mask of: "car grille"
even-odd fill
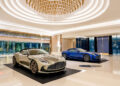
[[[64,68],[66,66],[66,62],[60,62],[56,63],[52,65],[51,64],[48,68],[48,70],[54,70]]]

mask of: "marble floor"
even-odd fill
[[[11,64],[12,62],[11,56],[4,57],[0,57],[0,86],[120,86],[120,55],[116,55],[112,56],[101,56],[103,57],[103,61],[100,63],[85,62],[72,60],[67,60],[67,68],[78,70],[80,70],[81,71],[76,73],[57,79],[53,80],[43,84],[43,83],[38,82],[38,81],[31,78],[19,72],[12,69],[5,65],[3,64]],[[44,78],[43,79],[44,81]]]

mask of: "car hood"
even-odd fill
[[[50,63],[54,63],[58,62],[65,61],[64,57],[53,55],[46,54],[44,55],[30,55],[29,58],[37,59],[41,61],[46,61]]]
[[[96,55],[94,54],[101,55],[99,53],[93,52],[87,52],[90,54]]]

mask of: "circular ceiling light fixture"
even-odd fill
[[[51,21],[51,19],[54,20],[60,20],[62,16],[62,20],[64,17],[68,17],[68,15],[70,15],[76,11],[84,5],[84,0],[26,0],[26,4],[30,5],[28,6],[32,8],[40,14],[46,18],[50,19]]]

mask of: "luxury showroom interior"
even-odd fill
[[[0,0],[0,86],[120,86],[120,0]]]

